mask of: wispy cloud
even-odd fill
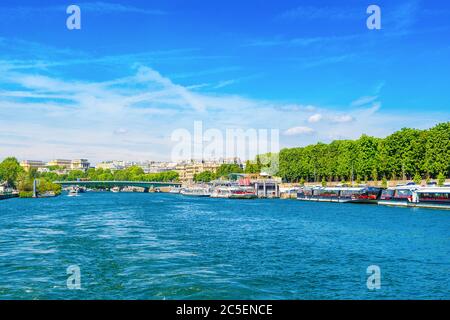
[[[309,117],[308,120],[309,123],[315,123],[321,121],[323,118],[322,114],[316,113],[318,114],[315,114]]]
[[[84,12],[99,14],[126,14],[130,13],[148,15],[164,15],[168,12],[157,9],[146,9],[133,6],[132,5],[97,1],[99,2],[84,2],[76,3],[80,8]],[[71,3],[66,5],[46,6],[41,4],[34,6],[18,6],[10,7],[6,6],[0,7],[0,15],[9,17],[9,19],[21,19],[37,14],[43,14],[51,12],[61,12],[65,14],[67,6]]]
[[[305,135],[305,134],[308,135],[312,134],[315,132],[314,129],[308,127],[302,126],[297,126],[299,127],[294,127],[290,128],[285,131],[284,130],[284,135],[290,136]]]
[[[359,38],[363,35],[357,34],[347,34],[349,35],[329,36],[303,37],[287,38],[281,37],[277,37],[270,39],[258,39],[247,42],[244,46],[253,47],[270,47],[277,46],[300,47],[307,47],[313,45],[320,45],[322,46],[330,43],[354,40]]]
[[[363,106],[361,105],[366,105],[373,102],[378,99],[378,96],[366,96],[359,98],[355,100],[351,103],[351,106],[356,107]]]
[[[149,15],[163,15],[167,13],[162,10],[154,10],[144,9],[128,5],[120,4],[116,3],[102,2],[88,2],[84,3],[80,3],[79,5],[82,10],[85,10],[98,13],[135,13]]]
[[[364,10],[358,10],[354,8],[348,8],[341,6],[319,6],[321,7],[313,6],[299,6],[294,8],[287,10],[281,13],[276,16],[276,20],[313,20],[320,19],[335,20],[339,20],[358,19],[364,14]]]

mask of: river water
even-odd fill
[[[63,196],[45,199],[13,199],[0,201],[0,299],[388,299],[450,299],[450,211],[381,207],[374,205],[362,205],[304,202],[293,200],[239,200],[191,198],[170,194],[110,193],[86,193],[76,197]],[[377,265],[381,272],[380,289],[369,290],[367,286],[367,267]],[[67,285],[67,268],[74,265],[79,267],[80,290],[69,289]]]

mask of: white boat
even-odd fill
[[[197,186],[198,187],[193,187],[183,188],[180,193],[181,194],[186,196],[205,197],[210,197],[211,193],[211,191],[209,187]]]
[[[252,199],[257,198],[257,196],[254,188],[252,187],[240,186],[231,186],[227,187],[221,186],[220,187],[216,187],[211,194],[211,198],[217,198],[240,199]]]
[[[230,187],[226,187],[220,186],[221,187],[216,187],[211,194],[210,198],[229,198],[231,193],[230,191]]]
[[[382,193],[378,202],[379,205],[394,206],[411,206],[416,200],[416,195],[415,191],[420,189],[420,185],[400,185],[395,187],[391,187],[382,191]]]
[[[426,188],[421,188],[415,191],[415,201],[414,206],[417,207],[427,208],[444,209],[450,209],[450,187],[424,187]]]
[[[68,194],[69,197],[73,197],[78,196],[78,190],[76,189],[71,189]]]
[[[180,193],[182,189],[179,187],[172,187],[171,189],[170,187],[169,193],[175,194],[179,194]]]
[[[114,187],[110,189],[111,192],[116,193],[120,192],[120,188],[118,187]]]
[[[381,188],[364,186],[357,187],[302,187],[297,194],[297,199],[304,201],[329,202],[348,203],[376,203],[381,193]]]
[[[379,205],[408,207],[428,208],[441,209],[450,209],[450,187],[441,187],[433,186],[421,187],[417,185],[407,185],[405,186],[398,186],[384,190],[380,199],[378,202]]]

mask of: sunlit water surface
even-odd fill
[[[450,211],[380,207],[375,205],[361,205],[300,202],[295,200],[234,200],[185,197],[169,194],[109,193],[87,193],[77,197],[62,196],[51,199],[13,199],[0,201],[0,299],[371,299],[450,298]],[[367,289],[367,268],[370,264],[381,267],[381,289],[373,291]],[[67,289],[67,267],[71,265],[79,265],[81,272],[81,290]]]

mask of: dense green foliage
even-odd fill
[[[97,169],[91,168],[85,172],[77,170],[70,171],[68,174],[58,175],[54,172],[44,173],[40,175],[50,178],[54,181],[56,180],[69,181],[75,181],[78,179],[84,179],[92,181],[142,181],[165,182],[177,181],[179,176],[177,172],[173,171],[169,171],[158,173],[145,173],[141,167],[137,166],[132,166],[122,170],[112,171],[108,169],[105,170],[101,168]]]
[[[261,169],[261,164],[257,161],[256,163],[250,162],[252,161],[247,160],[245,166],[244,174],[245,173],[259,173]],[[259,157],[256,159],[259,160]]]
[[[8,157],[3,160],[0,164],[0,183],[2,182],[6,182],[9,186],[14,187],[16,187],[16,182],[18,177],[23,171],[23,170],[16,158],[12,157]]]
[[[307,181],[320,181],[324,178],[328,181],[359,181],[378,180],[382,178],[393,179],[413,179],[426,178],[448,177],[450,172],[450,121],[438,125],[428,130],[421,130],[404,128],[383,139],[363,135],[357,141],[343,140],[334,141],[329,144],[320,143],[300,148],[282,149],[279,155],[279,175],[286,181],[297,182],[303,179]]]
[[[39,173],[35,170],[30,170],[29,172],[21,171],[17,178],[16,185],[19,192],[19,196],[25,198],[33,196],[33,183],[36,178],[38,180],[37,187],[37,193],[42,195],[48,192],[53,192],[58,196],[61,192],[61,186],[52,182],[52,180],[47,177],[41,177]]]
[[[194,175],[194,181],[197,182],[204,182],[206,183],[211,181],[215,179],[216,177],[215,173],[214,173],[210,171],[205,171]]]
[[[236,173],[242,173],[243,171],[241,167],[237,164],[222,164],[216,171],[216,176],[217,178],[224,177],[228,176],[229,174]]]

